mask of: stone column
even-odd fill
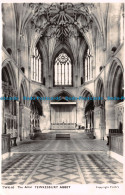
[[[34,117],[32,109],[30,112],[30,125],[31,129],[30,127],[30,133],[33,133],[33,121]]]
[[[88,114],[87,112],[85,116],[86,120],[86,129],[88,129]]]
[[[84,106],[82,113],[83,111],[83,120],[82,120],[83,122],[82,127],[83,125],[86,129],[86,117],[85,112],[85,108]]]
[[[101,123],[100,119],[101,111],[100,107],[95,107],[94,110],[94,131],[96,139],[101,139],[101,124],[99,123]]]
[[[13,126],[12,127],[12,132],[13,138],[15,136],[15,132],[14,125],[15,121],[14,116],[14,100],[11,101],[12,105],[12,122]],[[14,97],[14,94],[12,92],[11,97]]]
[[[28,77],[30,81],[31,79],[31,73],[32,75],[31,70],[31,65],[32,67],[31,62],[30,49],[32,47],[28,46]]]
[[[84,115],[83,102],[83,100],[77,100],[77,104],[76,107],[77,105],[76,110],[76,121],[77,125],[85,126],[83,125],[85,125],[84,122],[85,122]]]
[[[19,117],[20,119],[19,112],[19,101],[16,101],[16,109],[17,123],[17,136],[18,142],[20,137],[19,134],[20,136],[19,129],[20,129],[19,124]]]
[[[40,118],[40,129],[43,130],[50,130],[50,106],[51,106],[48,100],[43,100],[42,103],[43,114]]]
[[[53,83],[51,79],[52,78],[51,75],[48,75],[48,81],[46,81],[50,84],[48,84],[50,88],[52,87]]]
[[[23,118],[22,120],[23,114],[23,105],[21,105],[23,104],[19,105],[19,133],[20,141],[22,141],[22,136],[23,134],[22,135],[23,130],[22,126],[22,122]]]
[[[7,125],[4,114],[5,104],[5,100],[3,100],[1,101],[2,105],[2,121],[1,119],[2,123],[2,134],[5,133],[5,128],[4,130],[5,126],[5,122],[6,124],[6,134],[7,132]],[[5,96],[3,92],[2,95],[3,98]]]
[[[29,136],[30,130],[30,108],[29,108],[25,106],[24,106],[23,110],[21,111],[23,111],[23,115],[22,126],[23,130],[24,138],[27,138]]]
[[[101,119],[100,118],[101,122],[101,127],[102,137],[103,141],[105,138],[107,140],[106,132],[105,119],[105,106],[101,106],[101,117],[100,115]]]
[[[12,100],[8,100],[9,102],[9,106],[10,120],[10,132],[12,138],[13,136],[13,121],[12,108]],[[10,97],[12,97],[12,93],[10,91],[9,96]]]
[[[115,111],[114,104],[115,104],[114,100],[106,100],[105,105],[105,110],[106,114],[105,112],[106,118],[106,135],[110,134],[109,133],[109,129],[115,129]]]
[[[35,128],[35,122],[36,118],[35,117],[35,113],[34,115],[34,121],[33,125],[34,123],[33,127]]]
[[[90,111],[90,115],[91,119],[90,117],[90,122],[91,130],[93,128],[92,115],[92,110]]]

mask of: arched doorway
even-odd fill
[[[82,96],[84,97],[83,104],[83,121],[85,129],[92,131],[94,130],[94,103],[92,98],[93,96],[88,90],[84,89]]]
[[[42,100],[38,99],[37,101],[37,97],[42,97],[42,96],[41,92],[37,91],[39,92],[35,92],[33,95],[33,98],[35,98],[35,100],[31,100],[30,105],[30,133],[37,132],[35,131],[40,131],[41,129],[41,118],[43,115],[43,113]]]

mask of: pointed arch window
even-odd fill
[[[31,79],[37,82],[41,82],[42,80],[42,63],[41,56],[37,48],[35,46],[34,53],[31,58]]]
[[[93,78],[92,65],[92,56],[89,49],[88,48],[87,53],[85,59],[85,82],[86,82],[92,79]]]
[[[72,85],[72,65],[71,60],[66,53],[60,53],[56,59],[55,58],[54,71],[54,85],[57,86],[59,85],[70,86]]]

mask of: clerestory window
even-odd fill
[[[88,48],[87,53],[85,59],[85,82],[91,80],[93,78],[92,65],[92,56],[89,49]]]
[[[41,82],[42,80],[42,63],[40,54],[37,48],[35,46],[34,53],[31,58],[31,79],[37,82]]]

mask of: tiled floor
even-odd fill
[[[9,159],[4,160],[2,168],[3,171],[2,176],[2,184],[6,185],[25,184],[102,184],[106,183],[115,184],[123,182],[122,176],[123,170],[122,164],[111,158],[106,155],[108,148],[105,141],[99,140],[91,140],[84,136],[80,136],[75,139],[75,138],[68,140],[54,140],[30,141],[26,141],[16,147],[12,148],[13,156]]]
[[[21,143],[20,144],[19,146],[12,148],[12,152],[25,152],[35,151],[44,152],[42,151],[53,152],[51,151],[55,152],[59,151],[60,152],[68,152],[91,151],[106,151],[108,150],[108,146],[106,144],[107,142],[102,140],[90,139],[87,137],[85,133],[77,134],[78,133],[73,133],[73,135],[71,135],[71,139],[69,140],[56,140],[55,138],[56,136],[53,132],[54,136],[52,136],[53,139],[42,140],[38,141],[34,141],[28,140]]]

